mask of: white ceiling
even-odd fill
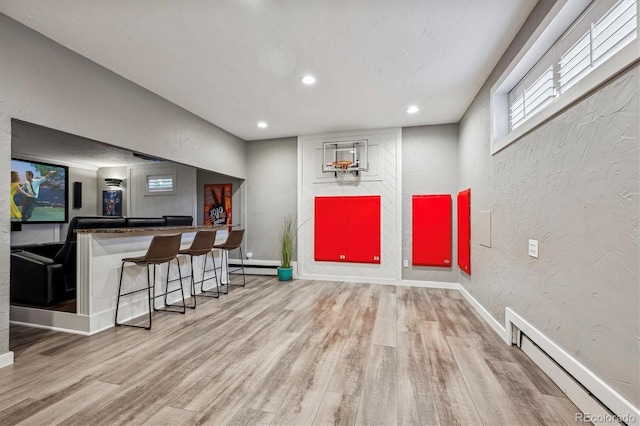
[[[59,43],[245,140],[263,139],[346,130],[449,123],[458,122],[495,65],[534,6],[537,0],[278,0],[54,0],[0,0],[0,11]],[[317,77],[315,86],[304,86],[300,80],[307,72]],[[408,115],[405,110],[410,105],[420,106],[418,114]],[[270,127],[258,129],[257,121],[266,121]]]

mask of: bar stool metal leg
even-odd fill
[[[240,256],[242,273],[243,282],[242,287],[245,287],[246,283],[245,277],[245,273],[243,259],[244,256],[243,255],[242,247],[239,247],[240,252]]]
[[[197,300],[195,290],[195,281],[194,277],[193,260],[193,256],[190,255],[189,258],[190,258],[191,274],[191,288],[190,290],[191,296],[193,300],[193,306],[188,306],[191,308],[195,309],[197,305]],[[204,271],[203,273],[203,279],[204,277]],[[206,263],[206,259],[205,257],[205,261]]]
[[[117,300],[115,315],[115,325],[117,326],[122,325],[118,323],[118,317],[119,305],[121,294],[122,282],[124,267],[125,262],[122,262],[121,271],[118,289]]]
[[[222,281],[221,283],[225,288],[226,286],[226,291],[222,293],[224,294],[228,294],[229,290],[230,278],[229,274],[228,259],[228,252],[226,249],[222,249],[221,258],[221,264],[220,268],[221,272],[221,277],[222,275],[222,266],[224,263],[227,267],[226,268],[226,273],[227,279],[226,283],[222,284]]]
[[[228,260],[230,250],[224,250],[223,253],[226,254],[227,276],[227,286],[234,286],[245,287],[246,283],[245,278],[245,273],[243,259],[243,254],[242,247],[238,247],[240,253],[241,267],[233,270],[229,270],[229,258]],[[242,274],[243,284],[231,284],[230,273],[238,270],[242,270]]]
[[[156,266],[163,263],[167,263],[167,275],[165,285],[165,293],[157,296],[158,297],[164,296],[166,305],[171,261],[175,258],[178,263],[178,272],[180,283],[180,289],[182,297],[182,313],[186,313],[186,306],[184,296],[184,291],[179,261],[177,257],[180,247],[181,233],[169,235],[156,235],[152,239],[146,254],[143,256],[126,258],[122,259],[122,263],[116,303],[116,309],[114,321],[116,326],[126,326],[130,327],[150,329],[152,325],[152,312],[157,310],[155,302],[156,294],[155,287],[157,271]],[[126,296],[147,291],[149,321],[147,326],[131,324],[123,324],[118,322],[118,318],[120,302],[123,296]],[[124,267],[127,262],[133,263],[138,266],[146,266],[147,278],[147,283],[146,288],[141,288],[124,293],[122,291],[122,284],[124,273]],[[153,265],[153,278],[152,280],[150,266]],[[174,310],[169,310],[172,312],[178,312]]]
[[[151,302],[152,304],[151,293],[151,280],[150,275],[149,266],[147,263],[147,289],[148,299],[149,311],[148,309],[149,315],[149,324],[147,328],[146,326],[147,331],[151,329],[152,321],[152,309]],[[154,266],[154,276],[153,281],[154,293],[155,295],[155,264]],[[155,302],[154,305],[155,307]]]
[[[209,297],[218,298],[220,294],[218,279],[214,256],[212,251],[210,251],[203,256],[205,256],[203,264],[203,268],[202,279],[200,282],[201,286],[201,291],[200,295],[205,297]],[[211,259],[213,266],[214,277],[216,284],[216,290],[215,295],[213,291],[204,289],[205,273],[212,270],[207,270],[206,267],[207,259],[208,255],[211,255]]]
[[[120,280],[119,282],[117,299],[114,326],[123,326],[137,328],[143,328],[147,330],[151,329],[152,322],[151,289],[151,281],[150,272],[148,266],[147,264],[147,292],[149,309],[148,314],[149,318],[149,322],[147,326],[136,325],[132,324],[124,324],[118,322],[118,316],[120,301],[122,295],[122,282],[123,278],[124,266],[126,262],[123,262],[121,268]],[[135,293],[139,291],[145,291],[143,289],[136,291],[123,294],[125,295]],[[154,281],[155,279],[155,273],[154,275]]]
[[[157,309],[158,311],[171,312],[178,312],[182,314],[186,313],[186,304],[184,296],[184,292],[180,267],[178,259],[176,258],[178,265],[178,270],[180,285],[180,290],[182,298],[182,310],[178,311],[171,309],[167,309],[173,307],[179,307],[174,304],[169,304],[167,300],[167,296],[169,293],[168,287],[169,281],[170,267],[171,261],[167,262],[167,274],[165,283],[164,300],[164,304],[166,308],[162,309]],[[178,290],[172,290],[173,293]]]

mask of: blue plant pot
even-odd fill
[[[287,281],[292,280],[292,276],[293,268],[291,267],[287,268],[279,267],[277,268],[278,272],[278,277],[279,281]]]

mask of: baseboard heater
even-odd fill
[[[622,425],[627,424],[619,418],[560,365],[528,336],[514,326],[514,331],[515,343],[535,364],[539,366],[576,406],[580,411],[574,420],[577,423],[609,424],[614,424]]]
[[[281,263],[278,261],[252,260],[245,260],[244,263],[245,273],[252,275],[277,275],[277,269]],[[229,259],[229,269],[238,269],[241,265],[241,261],[238,259]],[[238,273],[241,271],[237,271],[234,273]]]

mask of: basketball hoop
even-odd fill
[[[353,161],[347,160],[337,160],[332,162],[333,165],[335,169],[336,177],[337,178],[341,180],[345,180],[346,176],[350,174],[349,167],[351,166],[352,162]]]
[[[335,160],[337,161],[333,161],[332,163],[335,168],[339,168],[345,170],[347,170],[352,163],[352,161],[348,160]]]

